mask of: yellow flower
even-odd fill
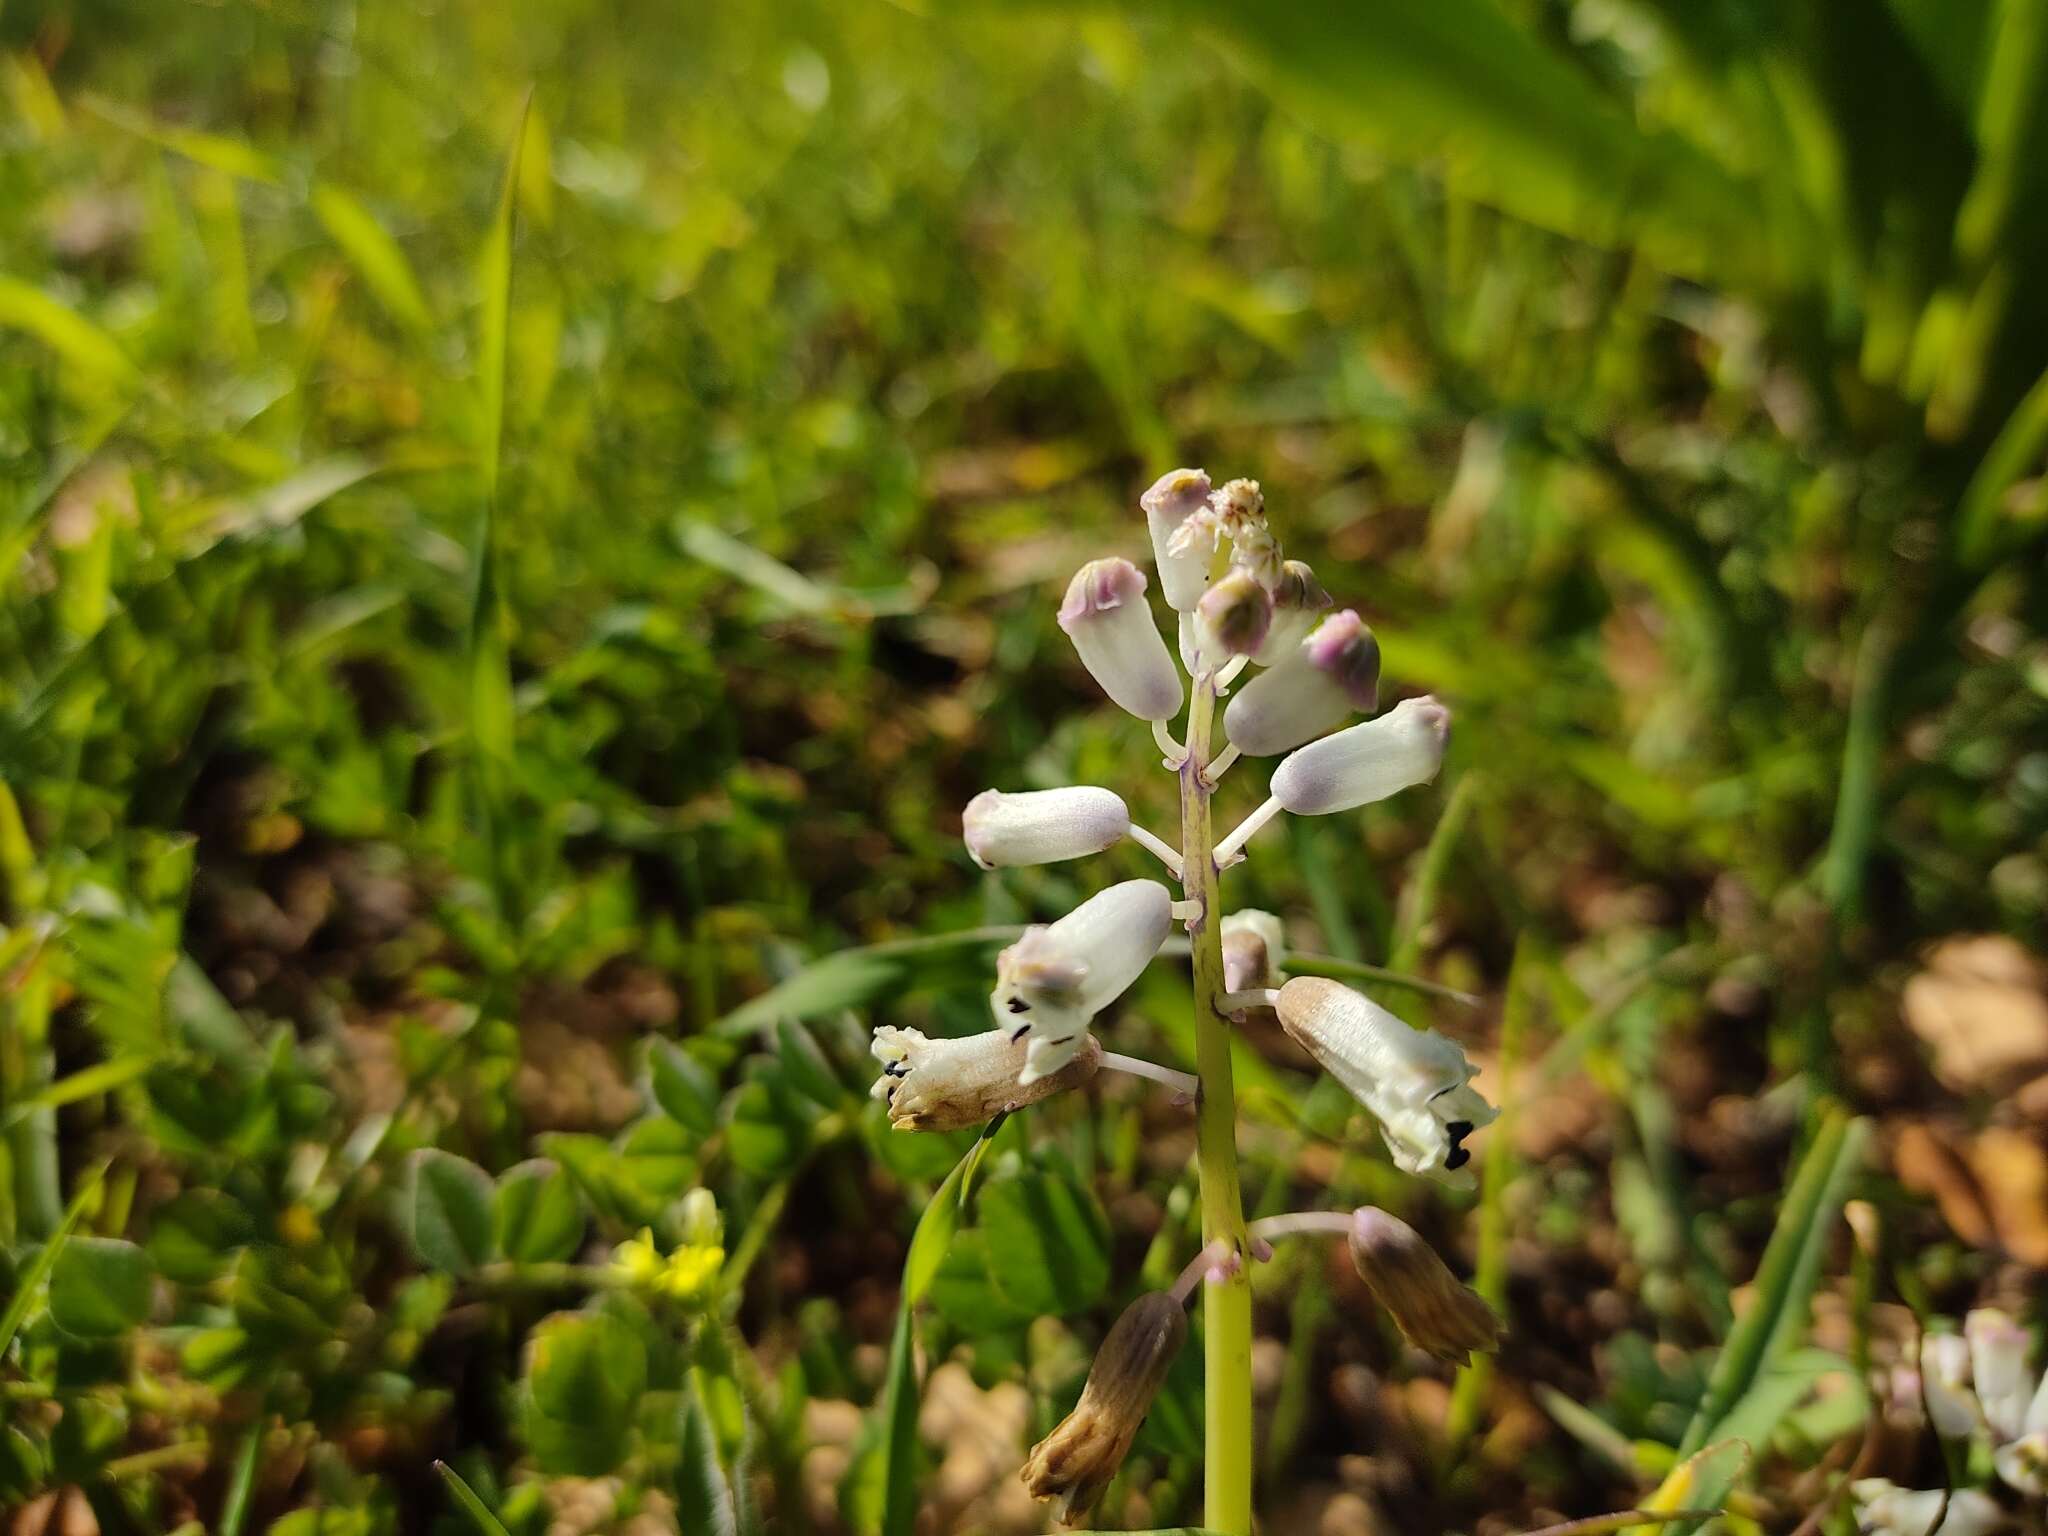
[[[663,1260],[655,1244],[651,1229],[643,1228],[634,1238],[617,1246],[613,1253],[613,1265],[632,1286],[650,1288],[656,1286],[663,1269]]]
[[[679,1248],[669,1256],[655,1287],[662,1293],[678,1301],[688,1302],[700,1299],[709,1291],[726,1257],[723,1248],[715,1245],[692,1244]]]

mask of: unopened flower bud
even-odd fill
[[[1284,753],[1336,727],[1353,711],[1369,712],[1376,705],[1379,664],[1378,643],[1354,611],[1345,610],[1322,621],[1294,653],[1247,683],[1231,700],[1224,715],[1229,743],[1251,757]]]
[[[2029,1408],[2039,1376],[2028,1368],[2029,1334],[2007,1314],[1995,1307],[1970,1310],[1964,1321],[1964,1336],[1969,1350],[1975,1394],[1996,1440],[2014,1440],[2024,1432]]]
[[[688,1245],[719,1248],[723,1242],[723,1222],[712,1190],[699,1186],[691,1189],[681,1201],[680,1224],[683,1242]]]
[[[1194,615],[1197,651],[1202,667],[1218,667],[1234,656],[1249,656],[1259,648],[1267,633],[1273,611],[1273,600],[1265,588],[1247,571],[1234,569],[1210,587],[1198,604]]]
[[[1048,863],[1074,858],[1106,849],[1125,836],[1131,822],[1125,801],[1109,789],[1090,786],[1071,786],[1049,790],[1006,793],[992,789],[981,792],[968,803],[963,814],[963,839],[972,859],[983,869]]]
[[[1289,559],[1283,563],[1278,582],[1273,592],[1274,612],[1265,640],[1252,656],[1259,666],[1271,666],[1293,655],[1334,602],[1306,563]]]
[[[1927,1334],[1922,1337],[1920,1355],[1922,1389],[1930,1417],[1939,1436],[1949,1439],[1966,1438],[1975,1432],[1981,1414],[1971,1383],[1971,1363],[1968,1342],[1957,1334]]]
[[[1182,1303],[1167,1291],[1143,1294],[1124,1311],[1101,1344],[1076,1408],[1032,1451],[1021,1472],[1022,1479],[1033,1497],[1055,1502],[1057,1518],[1064,1522],[1092,1509],[1114,1477],[1189,1331]]]
[[[1063,1068],[1080,1047],[1091,1018],[1134,983],[1163,944],[1171,928],[1172,897],[1165,886],[1152,880],[1130,880],[1103,890],[1051,925],[1034,925],[997,957],[997,985],[991,995],[991,1008],[999,1027],[1029,1044],[1018,1082],[1025,1087]]]
[[[1348,1242],[1353,1264],[1376,1300],[1390,1313],[1406,1340],[1438,1359],[1457,1365],[1467,1364],[1471,1353],[1495,1350],[1501,1330],[1499,1319],[1482,1297],[1456,1279],[1435,1249],[1403,1220],[1369,1205],[1354,1212]]]
[[[1216,548],[1216,536],[1209,516],[1210,478],[1201,469],[1178,469],[1163,476],[1139,499],[1146,516],[1163,595],[1171,608],[1183,613],[1191,612],[1209,583],[1209,572]],[[1200,534],[1174,542],[1189,519],[1201,515]]]
[[[1070,1058],[1057,1071],[1020,1085],[1028,1049],[1026,1041],[1000,1029],[956,1039],[930,1039],[917,1030],[886,1026],[876,1029],[870,1050],[884,1066],[871,1095],[886,1102],[893,1129],[947,1131],[982,1125],[999,1112],[1013,1112],[1086,1082],[1097,1072],[1103,1049],[1092,1036],[1083,1035]]]
[[[1865,1536],[1985,1536],[2007,1525],[2006,1515],[1993,1500],[1980,1490],[1907,1490],[1881,1478],[1863,1478],[1851,1483],[1850,1493],[1855,1506],[1857,1530]]]
[[[1434,778],[1440,769],[1450,724],[1450,712],[1432,697],[1406,700],[1379,717],[1310,742],[1287,756],[1271,775],[1270,792],[1286,811],[1307,816],[1350,810]]]
[[[1125,559],[1093,560],[1076,572],[1057,616],[1087,670],[1116,704],[1140,719],[1167,720],[1181,709],[1182,681],[1144,599],[1147,583],[1142,571]]]
[[[1297,977],[1281,987],[1276,1007],[1284,1029],[1377,1118],[1394,1161],[1400,1168],[1459,1188],[1473,1185],[1464,1138],[1496,1119],[1498,1112],[1468,1085],[1477,1072],[1456,1044],[1434,1032],[1417,1030],[1352,989],[1325,978]]]
[[[1256,909],[1244,909],[1225,916],[1220,927],[1225,989],[1234,993],[1276,987],[1284,958],[1284,935],[1280,920],[1271,913]]]

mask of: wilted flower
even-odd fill
[[[963,814],[963,839],[972,859],[983,869],[1054,862],[1101,851],[1119,841],[1129,830],[1130,818],[1126,803],[1111,790],[1092,786],[1071,786],[1048,790],[1007,793],[990,788],[970,799]]]
[[[1496,1119],[1498,1112],[1468,1085],[1477,1072],[1456,1044],[1432,1032],[1417,1030],[1355,991],[1325,978],[1297,977],[1281,987],[1276,1005],[1282,1026],[1378,1118],[1394,1162],[1406,1172],[1426,1175],[1456,1187],[1470,1187],[1474,1179],[1464,1168],[1471,1158],[1463,1138]]]
[[[1283,563],[1278,582],[1273,592],[1273,618],[1264,641],[1253,655],[1253,661],[1262,666],[1270,666],[1292,655],[1334,602],[1306,563],[1289,559]]]
[[[1286,757],[1272,774],[1270,792],[1285,810],[1298,814],[1324,814],[1352,809],[1434,778],[1441,766],[1450,723],[1450,712],[1432,697],[1407,700],[1377,718],[1307,743]]]
[[[1030,1042],[1018,1084],[1026,1086],[1061,1069],[1075,1054],[1093,1016],[1130,986],[1162,946],[1171,928],[1172,899],[1165,886],[1153,880],[1133,880],[1109,887],[1050,925],[1034,925],[999,955],[991,1007],[999,1026]]]
[[[1169,606],[1180,613],[1191,613],[1209,583],[1209,574],[1217,546],[1217,531],[1209,510],[1211,483],[1207,473],[1198,469],[1179,469],[1162,476],[1139,499],[1145,513],[1162,591]],[[1197,533],[1175,545],[1188,521],[1200,514]]]
[[[1354,1265],[1376,1300],[1391,1314],[1405,1339],[1439,1359],[1458,1366],[1467,1363],[1472,1352],[1494,1350],[1500,1334],[1499,1318],[1482,1298],[1454,1277],[1436,1250],[1401,1219],[1371,1206],[1354,1211],[1348,1243]]]
[[[1270,756],[1290,750],[1336,727],[1352,712],[1368,712],[1376,706],[1380,659],[1377,642],[1355,612],[1347,609],[1322,621],[1296,650],[1241,688],[1227,706],[1223,721],[1230,744],[1249,756]]]
[[[1864,1478],[1851,1483],[1851,1496],[1855,1505],[1858,1530],[1868,1536],[1985,1536],[2007,1524],[2004,1512],[1983,1491],[1959,1490],[1945,1494],[1943,1490],[1905,1490],[1883,1478]],[[1945,1497],[1947,1514],[1941,1515]]]
[[[1181,677],[1145,603],[1146,577],[1126,559],[1100,559],[1082,566],[1069,584],[1058,618],[1089,673],[1117,705],[1140,719],[1159,721],[1172,717],[1180,709],[1183,697]]]
[[[1266,588],[1245,570],[1233,570],[1212,585],[1197,604],[1193,626],[1200,668],[1218,667],[1234,656],[1253,654],[1265,640],[1273,613],[1273,601]]]
[[[1280,920],[1271,913],[1256,909],[1243,909],[1226,916],[1222,921],[1220,934],[1223,957],[1225,988],[1233,993],[1276,987],[1284,958],[1284,934]]]
[[[875,1031],[870,1051],[884,1066],[871,1095],[886,1102],[893,1129],[946,1131],[980,1126],[1000,1112],[1012,1112],[1089,1081],[1099,1068],[1103,1049],[1093,1036],[1083,1035],[1070,1058],[1059,1068],[1024,1085],[1018,1081],[1026,1066],[1027,1042],[1000,1028],[957,1039],[929,1039],[918,1030],[884,1026]]]
[[[1248,573],[1270,592],[1278,587],[1282,569],[1281,548],[1270,532],[1264,515],[1265,505],[1259,483],[1245,478],[1229,482],[1210,498],[1221,533],[1232,542],[1232,565]]]
[[[1189,1331],[1181,1301],[1161,1290],[1142,1295],[1125,1310],[1102,1342],[1076,1408],[1035,1448],[1022,1469],[1022,1479],[1034,1498],[1055,1501],[1057,1517],[1063,1522],[1092,1508],[1114,1477]]]

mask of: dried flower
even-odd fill
[[[1230,700],[1223,720],[1230,743],[1249,756],[1271,756],[1292,749],[1336,727],[1353,711],[1368,712],[1376,706],[1379,663],[1378,643],[1354,611],[1346,610],[1323,620],[1295,652],[1249,682]]]
[[[1304,815],[1325,814],[1352,809],[1433,779],[1440,769],[1450,724],[1450,712],[1432,697],[1406,700],[1380,717],[1307,743],[1286,757],[1271,775],[1271,793],[1287,811]]]
[[[1084,1035],[1070,1058],[1059,1068],[1024,1085],[1018,1082],[1026,1064],[1027,1042],[1000,1028],[961,1038],[930,1039],[918,1030],[884,1026],[875,1031],[870,1050],[884,1068],[871,1093],[886,1102],[893,1129],[947,1131],[979,1126],[1000,1112],[1013,1112],[1089,1081],[1099,1068],[1103,1049],[1093,1036]]]
[[[1209,573],[1217,545],[1217,529],[1209,513],[1211,481],[1201,469],[1179,469],[1162,476],[1139,499],[1145,513],[1162,591],[1169,606],[1180,613],[1191,612],[1209,584]],[[1198,532],[1176,546],[1176,540],[1190,519],[1199,515]]]
[[[1986,1536],[2006,1525],[2006,1517],[1997,1504],[1981,1491],[1905,1490],[1883,1478],[1864,1478],[1851,1484],[1851,1496],[1856,1507],[1857,1529],[1866,1536]],[[1945,1499],[1947,1514],[1941,1515]]]
[[[1477,1072],[1456,1044],[1433,1032],[1416,1030],[1355,991],[1325,978],[1297,977],[1281,987],[1276,1008],[1283,1027],[1377,1117],[1394,1162],[1405,1171],[1429,1176],[1457,1188],[1473,1185],[1464,1138],[1493,1121],[1499,1113],[1468,1085]]]
[[[1266,588],[1245,570],[1233,570],[1210,587],[1197,605],[1194,617],[1194,635],[1200,667],[1218,667],[1232,657],[1253,654],[1265,640],[1273,613],[1273,601]]]
[[[1439,1254],[1407,1222],[1372,1206],[1354,1211],[1348,1243],[1354,1265],[1376,1300],[1391,1314],[1405,1339],[1439,1359],[1459,1366],[1467,1363],[1472,1352],[1495,1350],[1501,1330],[1498,1317],[1481,1297],[1454,1277]]]
[[[1182,1303],[1167,1291],[1142,1294],[1124,1311],[1101,1344],[1076,1408],[1043,1440],[1036,1445],[1022,1469],[1022,1479],[1033,1497],[1054,1502],[1061,1522],[1091,1510],[1114,1477],[1189,1331]]]
[[[1092,1017],[1129,987],[1162,946],[1170,930],[1172,899],[1164,884],[1148,880],[1135,880],[1108,887],[1051,925],[1034,925],[999,955],[991,1007],[998,1024],[1016,1038],[1030,1041],[1019,1084],[1025,1086],[1060,1070],[1077,1052]]]
[[[1144,599],[1146,576],[1126,559],[1100,559],[1084,565],[1071,580],[1058,616],[1086,669],[1116,704],[1140,719],[1167,720],[1180,710],[1183,694],[1181,679]]]
[[[963,815],[963,839],[972,859],[983,869],[1054,862],[1101,851],[1119,841],[1129,830],[1130,818],[1126,803],[1111,790],[1092,786],[1070,786],[1050,790],[1007,793],[992,789],[981,792],[968,802]]]
[[[1284,561],[1273,595],[1274,613],[1265,640],[1252,656],[1260,666],[1270,666],[1293,655],[1334,602],[1306,563],[1294,560]]]
[[[1282,567],[1281,550],[1266,522],[1263,495],[1258,482],[1239,478],[1227,483],[1210,500],[1221,534],[1232,542],[1232,565],[1250,575],[1271,593],[1280,583]]]
[[[1226,916],[1222,921],[1220,935],[1223,957],[1225,989],[1233,993],[1276,987],[1284,957],[1284,934],[1280,920],[1271,913],[1256,909],[1243,909]]]

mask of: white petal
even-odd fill
[[[1959,1490],[1945,1495],[1943,1490],[1906,1490],[1883,1478],[1865,1478],[1851,1484],[1851,1495],[1856,1506],[1858,1529],[1867,1536],[1935,1536],[1934,1527],[1946,1497],[1947,1513],[1941,1520],[1938,1536],[1983,1536],[2004,1526],[2005,1516],[1996,1503],[1980,1490]]]
[[[2023,1419],[2022,1429],[2025,1434],[2034,1434],[2048,1432],[2048,1373],[2044,1373]]]
[[[1058,616],[1086,669],[1116,704],[1140,719],[1167,720],[1179,711],[1182,699],[1182,681],[1145,601],[1146,578],[1129,561],[1111,559],[1091,562],[1076,572]]]
[[[998,957],[998,980],[989,1002],[998,1027],[1031,1038],[1022,1084],[1058,1070],[1087,1031],[1090,1019],[1130,987],[1157,953],[1171,929],[1172,898],[1166,887],[1157,881],[1133,880],[1105,889],[1053,924],[1033,927]]]
[[[1433,779],[1440,769],[1449,726],[1449,711],[1432,698],[1406,700],[1380,717],[1307,743],[1284,759],[1271,776],[1271,793],[1289,813],[1313,815],[1344,811],[1385,798],[1401,790]]]
[[[963,813],[963,838],[972,858],[982,868],[1039,864],[1074,858],[1106,849],[1126,834],[1131,820],[1125,802],[1111,790],[1092,786],[1072,786],[1050,790],[1007,793],[991,789],[974,796]]]
[[[2048,1431],[2023,1436],[1999,1448],[1994,1454],[1994,1469],[2001,1480],[2019,1492],[2038,1497],[2048,1493]]]
[[[1986,1420],[1998,1441],[2010,1441],[2023,1433],[2026,1415],[2037,1382],[2027,1365],[2029,1335],[2004,1312],[1992,1307],[1973,1310],[1965,1318],[1964,1333],[1970,1353],[1974,1388]]]
[[[1179,469],[1162,476],[1139,499],[1146,516],[1162,591],[1168,605],[1180,613],[1191,612],[1207,587],[1214,550],[1213,540],[1206,547],[1186,548],[1176,554],[1168,547],[1188,517],[1207,510],[1212,482],[1201,469]]]
[[[1958,1334],[1923,1335],[1921,1350],[1921,1374],[1929,1415],[1938,1434],[1947,1439],[1964,1438],[1974,1433],[1981,1417],[1978,1404],[1970,1385],[1969,1344]]]

